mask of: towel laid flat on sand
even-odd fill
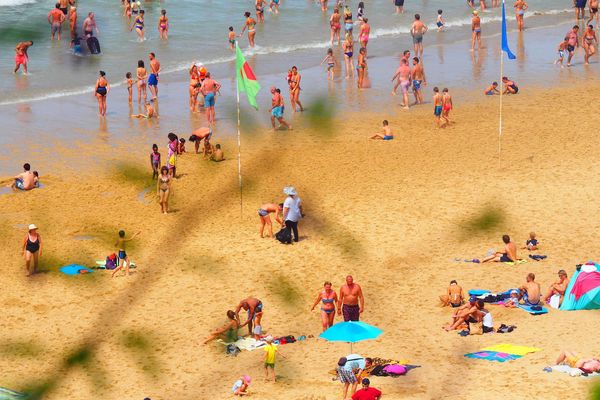
[[[520,305],[519,304],[518,308],[522,309],[531,314],[532,315],[540,315],[548,313],[548,309],[547,308],[542,306],[541,309],[542,310],[535,310],[531,308],[536,306]]]
[[[541,348],[537,348],[525,346],[509,344],[505,343],[494,345],[486,347],[481,350],[492,351],[503,352],[515,355],[523,356],[529,353],[537,352],[542,350]]]
[[[67,275],[78,275],[82,273],[89,273],[93,272],[92,270],[84,266],[75,264],[71,264],[71,265],[64,266],[60,268],[61,272]],[[85,271],[86,272],[81,272],[81,271]]]
[[[504,264],[509,265],[515,265],[527,263],[528,261],[524,259],[520,259],[522,260],[518,260],[515,262],[504,262]]]
[[[577,368],[571,367],[567,365],[557,365],[549,367],[543,369],[548,372],[561,372],[566,373],[573,377],[596,377],[600,376],[599,372],[588,374],[584,374],[583,371]]]
[[[464,356],[468,358],[481,359],[489,361],[493,361],[502,362],[514,360],[523,357],[519,355],[514,355],[506,353],[493,351],[477,351],[479,352],[465,354]]]
[[[217,342],[226,345],[232,344],[241,350],[251,351],[266,345],[265,341],[258,341],[253,338],[241,338],[236,341],[229,343],[224,342],[222,339],[218,339]]]

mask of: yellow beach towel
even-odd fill
[[[511,354],[516,355],[523,356],[529,353],[537,352],[543,349],[537,348],[508,344],[499,344],[487,347],[482,350],[489,351],[493,351]]]
[[[521,259],[515,262],[504,262],[504,264],[509,265],[515,265],[527,263],[528,261],[524,259]]]

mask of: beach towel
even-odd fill
[[[520,355],[515,355],[507,353],[494,351],[477,351],[479,352],[465,354],[464,356],[468,358],[481,359],[489,361],[493,361],[502,362],[514,360],[523,357]]]
[[[61,272],[67,275],[78,275],[82,273],[90,273],[94,271],[84,266],[75,264],[71,264],[71,265],[64,266],[60,268]],[[81,271],[85,271],[86,272],[81,272]]]
[[[28,397],[26,394],[14,391],[6,388],[0,387],[0,400],[15,400],[24,399]]]
[[[221,338],[216,341],[225,345],[233,345],[241,350],[251,351],[259,348],[265,346],[266,343],[262,341],[258,341],[253,338],[240,338],[234,342],[224,342]]]
[[[479,296],[487,294],[492,292],[490,290],[476,289],[472,289],[468,291],[468,294],[471,296]]]
[[[515,262],[504,262],[504,264],[509,265],[515,265],[527,263],[528,261],[524,259],[520,259]]]
[[[537,352],[543,350],[540,348],[536,348],[518,345],[502,343],[496,345],[490,346],[481,350],[488,351],[502,352],[514,355],[523,356],[529,353]]]
[[[541,306],[541,310],[535,310],[531,308],[536,306],[522,305],[518,305],[518,308],[522,309],[532,315],[540,315],[548,313],[548,309],[545,307]]]
[[[544,371],[549,372],[559,372],[566,373],[573,377],[596,377],[600,376],[600,373],[597,372],[588,374],[585,373],[581,370],[577,368],[571,367],[567,365],[557,365],[544,368]]]

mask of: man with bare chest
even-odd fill
[[[359,321],[360,314],[364,311],[364,299],[361,287],[353,282],[353,277],[349,274],[346,278],[346,284],[341,287],[338,304],[338,315],[343,314],[344,321]]]

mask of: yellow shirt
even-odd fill
[[[266,356],[265,363],[272,364],[274,364],[277,350],[277,346],[273,344],[268,344],[264,347],[264,351],[268,354]]]

